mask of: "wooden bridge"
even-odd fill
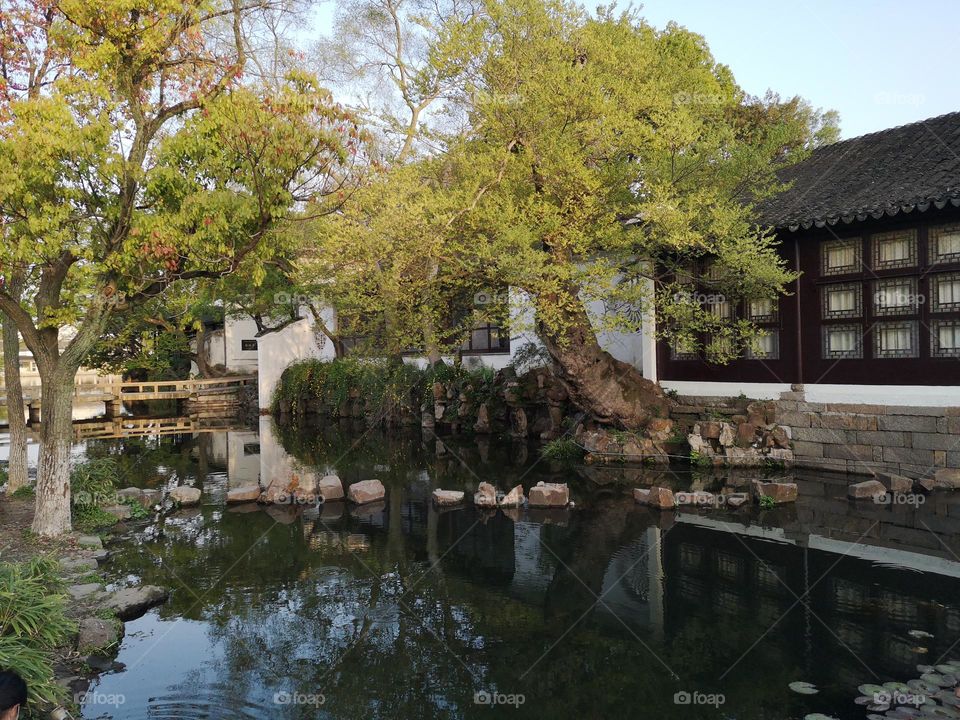
[[[257,384],[257,375],[249,375],[205,379],[111,383],[93,386],[76,386],[74,396],[75,401],[105,403],[105,418],[111,421],[120,417],[123,402],[146,401],[185,401],[194,406],[202,408],[206,406],[211,411],[229,410],[230,405],[236,405],[238,393],[243,387]],[[40,409],[41,401],[39,388],[24,388],[24,400],[29,409],[29,425],[40,424]],[[0,390],[0,404],[6,405],[5,391]]]

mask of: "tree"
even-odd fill
[[[457,218],[446,235],[447,253],[470,267],[486,267],[492,280],[527,292],[535,309],[537,330],[574,401],[595,418],[633,430],[641,429],[666,406],[662,391],[633,368],[602,351],[584,303],[598,298],[631,308],[657,306],[660,318],[683,320],[664,329],[693,337],[695,328],[710,327],[718,360],[750,340],[757,331],[750,323],[718,319],[699,303],[694,307],[676,290],[688,287],[675,270],[692,262],[711,263],[731,297],[776,297],[794,277],[776,253],[769,231],[757,225],[753,203],[777,189],[775,169],[800,157],[816,141],[825,119],[800,101],[754,100],[737,86],[728,68],[714,61],[703,38],[673,24],[658,32],[631,12],[617,15],[603,8],[594,16],[565,0],[489,0],[482,55],[476,60],[478,89],[468,108],[469,130],[448,146],[447,162],[456,174],[453,184],[480,196],[475,208]],[[607,320],[626,330],[637,330],[637,312],[622,312]],[[645,291],[645,279],[656,281],[656,293]]]
[[[252,285],[263,277],[259,259],[269,259],[294,208],[311,203],[315,212],[329,212],[352,181],[351,169],[362,157],[363,136],[352,115],[335,104],[308,76],[292,76],[282,87],[260,90],[238,87],[246,59],[241,28],[259,5],[238,0],[175,2],[109,0],[93,5],[81,0],[62,0],[50,35],[71,68],[38,97],[15,102],[0,138],[0,209],[8,240],[0,250],[2,267],[25,267],[36,281],[24,303],[0,289],[0,307],[14,322],[37,361],[42,384],[42,426],[34,532],[52,537],[70,529],[69,467],[73,377],[114,313],[138,306],[189,280],[223,277],[249,266]],[[227,20],[233,30],[231,45],[217,41],[212,29]],[[76,332],[62,351],[58,343],[58,328],[70,324]]]

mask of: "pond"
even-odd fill
[[[115,582],[164,584],[173,590],[170,602],[129,624],[114,667],[94,682],[83,710],[84,718],[487,718],[494,714],[520,718],[722,718],[783,720],[820,712],[837,718],[865,718],[867,710],[853,703],[858,685],[918,678],[917,666],[960,658],[960,524],[960,498],[936,494],[921,506],[854,503],[845,500],[846,477],[799,475],[800,502],[777,509],[656,511],[634,504],[629,488],[657,481],[679,487],[710,487],[716,480],[690,473],[552,466],[526,446],[487,440],[393,436],[358,429],[326,428],[279,434],[265,417],[259,430],[88,443],[86,454],[119,454],[126,466],[120,484],[158,487],[187,482],[203,488],[202,507],[183,510],[115,545],[109,570]],[[334,502],[318,508],[225,507],[226,490],[279,474],[335,471],[347,483],[376,477],[387,486],[387,503],[357,509]],[[438,513],[429,500],[433,488],[474,490],[481,479],[503,488],[545,480],[570,482],[576,510],[524,510],[483,515],[471,507]],[[799,694],[788,687],[799,680],[816,686],[817,694]]]

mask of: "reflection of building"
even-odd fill
[[[41,384],[40,377],[34,357],[29,350],[23,349],[19,353],[20,376],[22,385],[27,391],[27,395],[31,394],[28,390],[39,388]],[[121,382],[122,378],[118,375],[104,374],[100,370],[81,367],[75,377],[75,384],[81,386],[96,386]],[[4,368],[0,362],[0,389],[5,385],[4,376]]]

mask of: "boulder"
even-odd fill
[[[98,563],[94,558],[78,557],[76,558],[63,558],[59,560],[59,564],[62,571],[67,574],[76,573],[84,573],[98,569]]]
[[[656,417],[650,419],[646,428],[647,433],[650,438],[661,441],[668,439],[673,434],[674,421],[668,418],[660,418]]]
[[[504,507],[508,508],[513,507],[518,507],[522,505],[524,500],[524,493],[522,485],[518,484],[501,498],[498,503],[498,507]]]
[[[79,632],[77,642],[77,649],[82,654],[98,654],[110,649],[118,644],[122,634],[122,623],[93,617],[89,617],[82,620],[79,624]]]
[[[721,431],[721,426],[719,422],[715,421],[707,421],[699,424],[701,438],[719,440]]]
[[[496,507],[496,491],[493,485],[482,481],[479,485],[478,490],[474,497],[474,504],[479,507],[486,508],[491,508]]]
[[[900,475],[880,472],[876,474],[876,480],[883,484],[886,491],[893,493],[908,493],[912,491],[913,487],[913,480],[907,477]]]
[[[198,488],[186,486],[179,486],[169,490],[169,496],[173,501],[182,506],[194,506],[200,504],[201,490]]]
[[[287,479],[274,478],[260,496],[258,502],[266,504],[285,504],[289,503],[294,493],[299,486],[299,480],[296,475],[291,478]]]
[[[97,550],[102,550],[103,546],[102,541],[99,536],[93,535],[80,535],[77,539],[78,546],[81,548]]]
[[[228,490],[226,504],[238,504],[255,502],[259,499],[261,492],[259,485],[248,485]]]
[[[790,448],[790,438],[787,431],[784,427],[777,425],[770,431],[770,435],[775,445],[779,448]]]
[[[920,478],[915,481],[914,486],[917,490],[926,493],[932,492],[936,487],[936,482],[934,477],[929,476]]]
[[[140,502],[146,507],[152,507],[160,503],[162,499],[162,494],[160,490],[156,489],[146,489],[141,491],[140,498]]]
[[[129,487],[117,491],[116,496],[121,499],[128,499],[140,500],[142,492],[141,489],[134,487]]]
[[[758,480],[753,480],[751,485],[754,498],[759,501],[763,497],[771,497],[776,504],[795,502],[798,495],[798,487],[796,483],[778,482],[766,482]]]
[[[335,475],[326,475],[319,480],[318,487],[318,492],[324,502],[339,500],[344,498],[344,492],[342,483],[339,477]]]
[[[661,487],[651,487],[647,499],[647,503],[652,507],[659,509],[669,509],[675,507],[674,494],[670,489]]]
[[[385,499],[385,489],[382,483],[377,479],[372,479],[355,483],[348,488],[348,499],[352,502],[361,505]]]
[[[139,587],[123,589],[115,592],[107,598],[105,606],[114,611],[121,620],[128,621],[141,617],[149,609],[165,602],[169,596],[169,590],[158,586],[147,585]]]
[[[633,491],[633,496],[636,503],[643,505],[648,505],[650,500],[650,489],[646,488],[635,488]]]
[[[129,519],[131,517],[132,513],[130,506],[123,504],[102,507],[104,511],[121,521]]]
[[[885,495],[887,491],[883,483],[878,480],[867,480],[848,485],[847,494],[848,498],[853,499],[873,499]]]
[[[956,468],[938,468],[934,475],[934,484],[937,489],[949,489],[951,490],[960,488],[960,469]]]
[[[729,507],[736,509],[746,504],[749,500],[749,495],[746,493],[733,493],[726,496],[726,502]]]
[[[733,426],[729,423],[723,421],[720,425],[719,443],[724,447],[732,447],[735,443],[736,437],[736,433]]]
[[[432,499],[435,504],[441,507],[455,506],[463,502],[465,494],[463,491],[453,491],[449,490],[435,489],[432,493]]]
[[[79,600],[90,597],[98,593],[104,589],[102,584],[96,583],[85,583],[87,584],[72,585],[67,588],[67,593],[75,600]]]
[[[756,438],[757,428],[758,427],[748,422],[744,422],[737,426],[735,443],[741,447],[747,447],[753,444]]]
[[[487,434],[491,432],[491,428],[487,403],[480,403],[477,414],[477,419],[474,425],[474,432],[481,434]]]
[[[566,507],[569,502],[569,492],[567,483],[549,483],[539,482],[529,491],[529,505],[532,507]]]
[[[700,507],[713,507],[716,503],[716,497],[711,493],[703,491],[694,491],[692,492],[678,492],[674,494],[674,503],[678,506],[690,505]]]

